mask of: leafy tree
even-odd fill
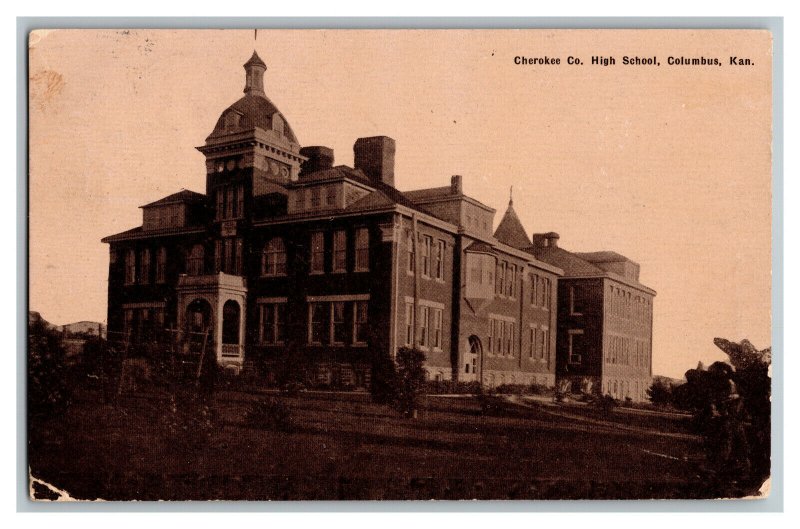
[[[673,397],[672,394],[673,386],[663,380],[657,379],[652,384],[647,390],[648,399],[655,405],[667,405],[672,404]]]
[[[693,412],[695,429],[703,436],[707,464],[710,476],[709,485],[719,496],[738,496],[754,494],[770,474],[770,409],[771,381],[768,373],[771,356],[770,348],[760,351],[745,339],[739,344],[716,337],[714,343],[729,355],[731,363],[716,362],[707,369],[700,363],[697,368],[686,372],[686,383],[673,389],[673,400],[676,406]]]

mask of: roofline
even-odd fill
[[[602,274],[589,274],[569,275],[565,275],[563,279],[567,280],[572,279],[605,279],[612,280],[643,292],[656,296],[658,292],[642,284],[611,273],[604,273]]]
[[[470,196],[463,193],[458,193],[460,194],[437,196],[439,197],[421,198],[408,199],[418,204],[425,204],[458,200],[464,200],[485,210],[492,213],[496,213],[497,210],[486,205]],[[428,189],[422,189],[418,190],[400,191],[400,192],[407,196],[408,193],[410,193],[426,191]],[[432,189],[442,189],[447,186],[443,186],[439,188],[429,188]]]
[[[107,236],[101,239],[101,243],[109,243],[120,242],[130,240],[136,240],[161,237],[201,233],[208,231],[204,228],[182,229],[178,229],[170,228],[158,230],[151,230],[136,232],[135,234],[123,235],[127,232]]]

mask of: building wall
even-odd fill
[[[556,370],[559,381],[574,391],[596,391],[601,381],[604,310],[603,301],[603,280],[598,278],[581,279],[577,278],[560,278],[558,283],[557,363]]]
[[[650,294],[611,279],[604,279],[604,306],[605,310],[604,327],[605,331],[603,346],[602,387],[603,393],[622,399],[629,397],[634,401],[647,401],[646,391],[652,381],[652,306],[654,297]]]
[[[487,386],[494,387],[505,384],[538,384],[553,386],[555,381],[555,359],[556,349],[555,320],[555,304],[556,274],[528,265],[526,260],[498,250],[494,260],[495,270],[491,277],[495,284],[488,298],[470,298],[465,296],[472,280],[470,271],[466,265],[459,267],[460,282],[454,286],[459,296],[457,318],[457,349],[454,355],[455,377],[460,381],[478,381]],[[514,293],[509,295],[506,283],[502,293],[498,284],[497,263],[504,263],[516,266]],[[535,275],[548,280],[550,292],[547,303],[533,303],[531,297],[532,291],[531,278]],[[543,334],[538,336],[543,342],[541,359],[536,350],[531,348],[531,328],[548,331],[545,346]],[[506,330],[509,323],[513,323],[512,347],[510,354],[503,338],[503,347],[498,347],[498,328]],[[470,338],[480,340],[482,354],[472,355]],[[460,245],[467,249],[472,241],[464,236]],[[463,263],[468,262],[467,251],[461,250],[460,258]]]

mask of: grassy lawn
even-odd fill
[[[666,432],[684,432],[684,425],[665,418],[641,428],[617,414],[609,422],[598,416],[592,421],[553,414],[551,405],[504,403],[487,417],[474,398],[429,397],[427,409],[415,420],[401,418],[393,409],[370,403],[366,395],[302,395],[295,398],[279,397],[291,410],[294,427],[290,433],[249,426],[244,416],[258,394],[230,391],[218,392],[215,397],[215,419],[208,443],[193,443],[169,431],[169,405],[163,398],[126,396],[114,407],[102,404],[99,394],[84,392],[62,417],[30,425],[29,460],[32,474],[77,498],[169,500],[395,499],[683,498],[703,496],[703,485],[696,477],[696,461],[702,457],[699,440],[688,435],[677,438],[659,434],[655,426]]]

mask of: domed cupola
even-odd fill
[[[207,158],[207,174],[229,173],[252,168],[255,177],[281,182],[296,180],[301,163],[306,159],[300,155],[300,145],[288,122],[266,95],[264,87],[264,75],[268,67],[254,50],[250,59],[244,64],[245,74],[244,96],[223,111],[210,135],[206,139],[206,144],[198,148]]]

